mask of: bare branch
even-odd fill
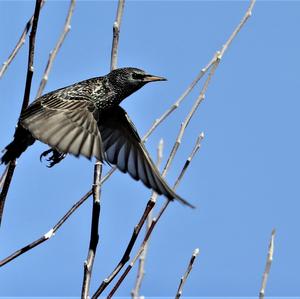
[[[150,212],[153,208],[155,204],[155,201],[151,200],[149,200],[147,204],[143,214],[139,222],[135,227],[132,234],[131,238],[123,255],[118,264],[109,276],[103,280],[101,284],[98,288],[95,293],[92,297],[92,299],[98,298],[101,294],[116,276],[127,262],[130,258],[130,254],[132,250],[134,245],[143,225],[145,222]]]
[[[111,71],[117,68],[118,47],[119,41],[119,36],[121,24],[122,17],[125,3],[125,0],[119,0],[118,3],[118,5],[116,17],[115,21],[113,25],[113,38],[112,42],[111,59]]]
[[[187,159],[185,163],[179,176],[174,185],[174,188],[177,188],[178,185],[185,173],[190,163],[194,156],[200,148],[201,147],[201,143],[204,138],[204,134],[205,133],[201,132],[198,137],[196,141],[195,145],[190,155]]]
[[[264,299],[266,286],[270,270],[272,264],[274,251],[274,247],[275,233],[276,233],[275,229],[273,229],[271,235],[268,251],[266,264],[264,273],[263,274],[262,282],[261,287],[259,294],[259,299]]]
[[[134,288],[131,292],[132,299],[138,299],[142,282],[144,277],[145,271],[145,262],[147,254],[149,243],[148,241],[145,245],[145,248],[142,254],[140,255],[139,260],[137,275]],[[158,146],[157,151],[157,160],[156,165],[158,169],[159,169],[163,156],[163,139],[161,139]],[[151,224],[152,218],[152,210],[151,210],[147,217],[147,220],[146,233],[149,229]],[[152,194],[150,198],[150,201],[156,201],[153,198],[154,191]]]
[[[181,95],[171,106],[171,107],[166,110],[158,119],[156,119],[150,128],[144,136],[143,137],[141,141],[146,142],[148,138],[159,125],[175,110],[179,107],[181,103],[190,93],[196,85],[202,78],[210,68],[215,62],[216,61],[216,57],[214,56],[211,60],[200,72],[193,81]]]
[[[158,218],[153,218],[150,226],[137,253],[132,260],[118,280],[107,297],[107,299],[110,299],[115,293],[136,262],[145,249],[145,247],[155,226],[166,209],[168,205],[171,202],[168,200],[166,200],[157,217]]]
[[[41,96],[44,89],[47,83],[49,75],[51,69],[56,56],[64,41],[67,35],[71,28],[71,25],[70,25],[76,1],[77,0],[71,0],[63,30],[54,48],[50,53],[46,68],[45,69],[43,77],[40,83],[38,91],[36,97],[37,98]]]
[[[10,64],[17,54],[18,52],[25,42],[26,38],[26,36],[28,33],[32,25],[34,17],[34,14],[28,21],[26,24],[24,29],[15,47],[12,51],[8,58],[3,64],[1,69],[0,70],[0,78],[2,77]],[[46,1],[42,1],[41,8],[41,10],[43,6],[45,2]]]
[[[9,168],[9,166],[6,166],[5,170],[1,176],[0,181],[0,189],[1,191],[4,185],[4,182],[8,172]]]
[[[178,299],[181,297],[184,284],[185,284],[188,277],[191,271],[195,260],[199,253],[199,248],[196,248],[193,253],[188,265],[187,269],[184,275],[181,279],[180,282],[175,298]]]
[[[107,298],[111,298],[114,294],[127,275],[130,271],[137,260],[143,253],[145,250],[148,241],[154,228],[168,206],[170,202],[171,201],[167,199],[162,207],[159,212],[156,218],[153,218],[149,224],[148,222],[148,228],[146,234],[140,247],[137,253],[125,270],[109,294]],[[153,192],[150,201],[151,201],[155,204],[157,196],[157,194]],[[181,176],[181,178],[176,180],[177,183],[176,188],[180,182],[183,176]],[[92,298],[96,298],[102,293],[98,293],[96,297],[93,296]],[[186,172],[182,170],[179,175]],[[191,159],[195,156],[193,155]],[[175,186],[173,188],[175,191]]]
[[[209,73],[201,91],[192,108],[184,121],[181,125],[178,135],[162,174],[163,178],[166,174],[176,154],[180,144],[186,128],[201,102],[204,100],[206,92],[212,77],[221,60],[221,59],[229,45],[245,23],[251,14],[251,11],[256,0],[252,0],[248,9],[245,16],[235,30],[223,47],[222,50],[217,52],[214,56],[215,60],[210,64],[208,69]],[[112,289],[107,298],[111,298],[114,294],[120,285],[132,268],[134,264],[138,258],[143,252],[146,244],[156,224],[166,209],[170,201],[166,200],[157,217],[153,219],[149,229],[135,257],[134,257]],[[154,194],[154,200],[156,195]]]
[[[23,101],[21,111],[21,113],[27,108],[29,101],[30,92],[32,79],[34,70],[33,66],[34,58],[35,39],[38,22],[40,10],[42,4],[42,0],[36,0],[35,8],[31,31],[29,40],[29,44],[28,63],[26,80]],[[0,196],[0,224],[1,226],[2,219],[5,203],[6,198],[10,185],[14,172],[16,165],[16,160],[12,160],[9,164],[6,176],[3,185]]]
[[[96,162],[100,166],[95,169],[94,178],[95,185],[93,187],[93,205],[92,216],[91,231],[89,249],[87,259],[84,264],[84,276],[83,281],[81,298],[85,299],[89,298],[88,296],[90,287],[90,283],[93,265],[99,239],[99,235],[98,230],[100,214],[100,196],[101,188],[100,183],[102,171],[102,162]]]
[[[211,79],[219,63],[217,60],[211,68],[207,78],[201,91],[192,108],[188,114],[186,118],[181,124],[181,125],[177,138],[171,151],[170,155],[163,171],[163,174],[166,174],[174,158],[181,143],[182,138],[189,123],[194,114],[201,103],[204,99],[205,98],[205,94],[209,85]]]
[[[45,234],[36,240],[20,249],[16,251],[4,259],[0,261],[0,267],[4,266],[6,264],[21,255],[39,245],[53,237],[54,235],[65,222],[76,210],[78,208],[92,195],[92,191],[90,191],[84,195],[79,201],[75,203],[67,213],[55,224],[51,230],[50,230]]]
[[[42,236],[43,241],[39,241],[39,239],[16,252],[6,259],[0,262],[0,266],[1,266],[25,252],[40,244],[48,239],[53,236],[53,234],[78,207],[93,193],[91,189],[80,201],[75,204],[72,208],[58,223],[55,227],[46,234],[45,233],[46,239]],[[210,62],[201,72],[198,76],[201,76],[197,81],[197,77],[191,85],[193,87],[214,64],[214,68],[216,68],[222,57],[235,36],[236,36],[251,14],[252,9],[255,2],[255,0],[253,0],[250,5],[245,16],[237,28],[223,47],[221,51],[218,51],[214,57]],[[139,223],[140,227],[136,226],[135,230],[130,241],[122,259],[119,264],[109,278],[103,282],[105,286],[99,294],[101,293],[117,274],[129,259],[130,257],[129,255],[141,228],[153,206],[150,205],[154,204],[148,202],[147,207],[141,219],[141,224]],[[6,197],[8,189],[5,182],[8,180],[4,180],[3,187],[0,198],[0,221],[1,221],[3,210],[5,198],[2,201],[2,196]],[[165,112],[166,116],[160,121],[156,124],[154,128],[150,128],[150,133],[148,132],[143,139],[145,141],[159,124],[169,115],[170,115],[172,111],[176,109],[178,105],[174,104],[175,108],[169,112]],[[166,202],[159,214],[159,216],[152,223],[150,227],[150,234],[153,229],[153,227],[168,205],[169,201]],[[115,170],[113,167],[106,176],[102,178],[101,183],[102,184],[106,181]],[[15,161],[9,165],[10,166],[6,170],[8,173],[7,177],[11,179],[12,175],[10,171],[15,164]],[[184,128],[182,134],[178,134],[177,142],[181,142],[182,135],[184,131]],[[100,286],[94,296],[98,296],[97,293],[101,286]],[[187,88],[187,95],[190,91]],[[176,187],[178,184],[178,179],[176,182]],[[214,71],[209,73],[212,75]],[[155,197],[151,199],[155,201]],[[181,173],[186,170],[183,169]],[[185,95],[183,94],[181,97]],[[181,179],[182,177],[180,173]],[[146,240],[148,240],[148,236]],[[9,188],[9,182],[8,185]]]
[[[94,203],[97,202],[97,206],[99,210],[98,214],[93,212],[92,219],[92,229],[90,241],[90,247],[87,262],[86,260],[84,271],[84,278],[82,290],[82,298],[84,299],[88,298],[92,267],[95,256],[96,251],[99,237],[98,232],[99,221],[100,211],[100,201],[99,197],[100,195],[101,175],[99,175],[102,171],[102,164],[98,161],[97,161],[94,168],[94,186],[93,191]],[[118,3],[117,13],[115,21],[113,25],[113,37],[111,55],[111,62],[110,69],[113,70],[117,67],[117,60],[119,41],[119,35],[122,17],[123,12],[124,8],[125,0],[119,0]],[[110,176],[106,175],[105,180]]]
[[[245,24],[250,17],[251,17],[253,8],[255,4],[256,0],[251,0],[248,8],[244,16],[238,25],[232,33],[229,38],[223,46],[217,57],[220,61],[221,60],[224,54],[234,39]]]
[[[244,16],[241,21],[230,36],[229,38],[223,46],[220,51],[217,51],[209,62],[200,72],[194,80],[183,93],[176,102],[171,105],[171,107],[166,110],[162,115],[162,116],[155,120],[151,127],[145,135],[142,140],[145,142],[152,133],[172,112],[178,108],[181,103],[192,90],[198,82],[217,61],[222,59],[223,56],[226,51],[236,36],[245,24],[251,15],[256,0],[251,0],[248,8]]]

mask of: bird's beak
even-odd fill
[[[148,82],[161,81],[166,81],[167,79],[163,77],[156,76],[154,75],[146,74],[144,78],[143,79],[144,82]]]

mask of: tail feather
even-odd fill
[[[9,144],[5,147],[5,152],[1,159],[1,164],[7,164],[11,161],[15,160],[15,159],[20,157],[20,156],[27,148],[29,146],[33,144],[35,140],[33,136],[32,136],[30,132],[20,125],[18,125],[14,135],[14,140]]]

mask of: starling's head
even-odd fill
[[[149,82],[160,81],[166,81],[166,79],[162,77],[151,75],[140,69],[128,67],[126,68],[122,68],[116,69],[112,71],[107,75],[108,79],[115,89],[118,90],[118,93],[123,99],[139,89]]]

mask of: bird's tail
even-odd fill
[[[13,141],[5,147],[4,151],[5,151],[4,155],[1,158],[1,164],[4,163],[5,165],[17,158],[27,149],[27,147],[33,144],[35,140],[33,136],[32,136],[30,132],[20,125],[18,125],[15,132]]]

